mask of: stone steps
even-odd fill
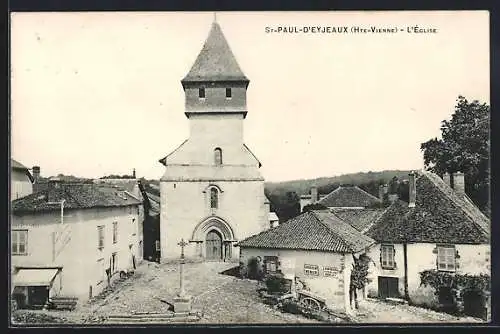
[[[109,315],[105,322],[108,323],[131,324],[137,324],[146,323],[150,324],[159,323],[169,323],[178,322],[182,323],[187,322],[195,322],[200,320],[201,316],[201,312],[191,312],[188,314],[176,314],[171,312],[169,313],[145,313],[127,314],[123,314]]]

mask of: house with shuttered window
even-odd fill
[[[350,276],[354,261],[353,256],[357,257],[375,243],[373,239],[363,234],[328,210],[313,210],[302,214],[275,227],[245,239],[237,244],[240,248],[240,263],[247,265],[253,257],[261,262],[266,273],[281,272],[288,279],[292,281],[297,278],[306,285],[311,292],[325,298],[328,306],[343,312],[351,312],[352,310],[349,304],[349,294]]]
[[[360,225],[363,233],[378,242],[367,253],[377,264],[376,277],[367,288],[369,295],[385,298],[404,298],[414,303],[432,306],[440,302],[432,289],[420,285],[420,272],[433,269],[449,273],[474,274],[490,274],[490,221],[472,202],[465,193],[463,173],[454,173],[451,184],[448,174],[441,178],[432,172],[421,171],[409,174],[409,203],[397,200],[370,222]]]
[[[52,300],[67,298],[84,301],[98,294],[113,280],[119,276],[121,270],[127,270],[134,266],[130,259],[139,260],[141,255],[142,229],[139,222],[141,218],[139,208],[142,204],[140,200],[124,189],[106,184],[81,184],[65,183],[58,180],[50,180],[46,189],[13,201],[11,207],[11,292],[19,307],[42,307]]]

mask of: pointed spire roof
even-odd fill
[[[211,28],[209,35],[204,44],[202,49],[188,74],[181,82],[212,81],[249,81],[240,68],[226,40],[218,23],[214,21]]]

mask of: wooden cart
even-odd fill
[[[318,312],[324,309],[326,304],[326,299],[307,290],[298,290],[297,293],[299,303],[303,308],[305,311],[310,312]]]
[[[265,300],[267,304],[277,305],[288,300],[294,300],[298,302],[305,312],[311,313],[318,312],[324,309],[326,305],[326,299],[322,297],[307,290],[298,290],[295,294],[290,291],[286,293],[276,294],[278,293],[269,294],[265,287],[259,287],[257,290],[261,298]]]

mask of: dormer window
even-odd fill
[[[215,148],[214,151],[214,164],[217,165],[222,165],[222,150],[219,148]]]
[[[232,92],[231,88],[226,88],[226,98],[230,99],[232,96]]]
[[[199,97],[200,99],[204,99],[205,97],[205,88],[201,87],[203,88],[199,88]]]

